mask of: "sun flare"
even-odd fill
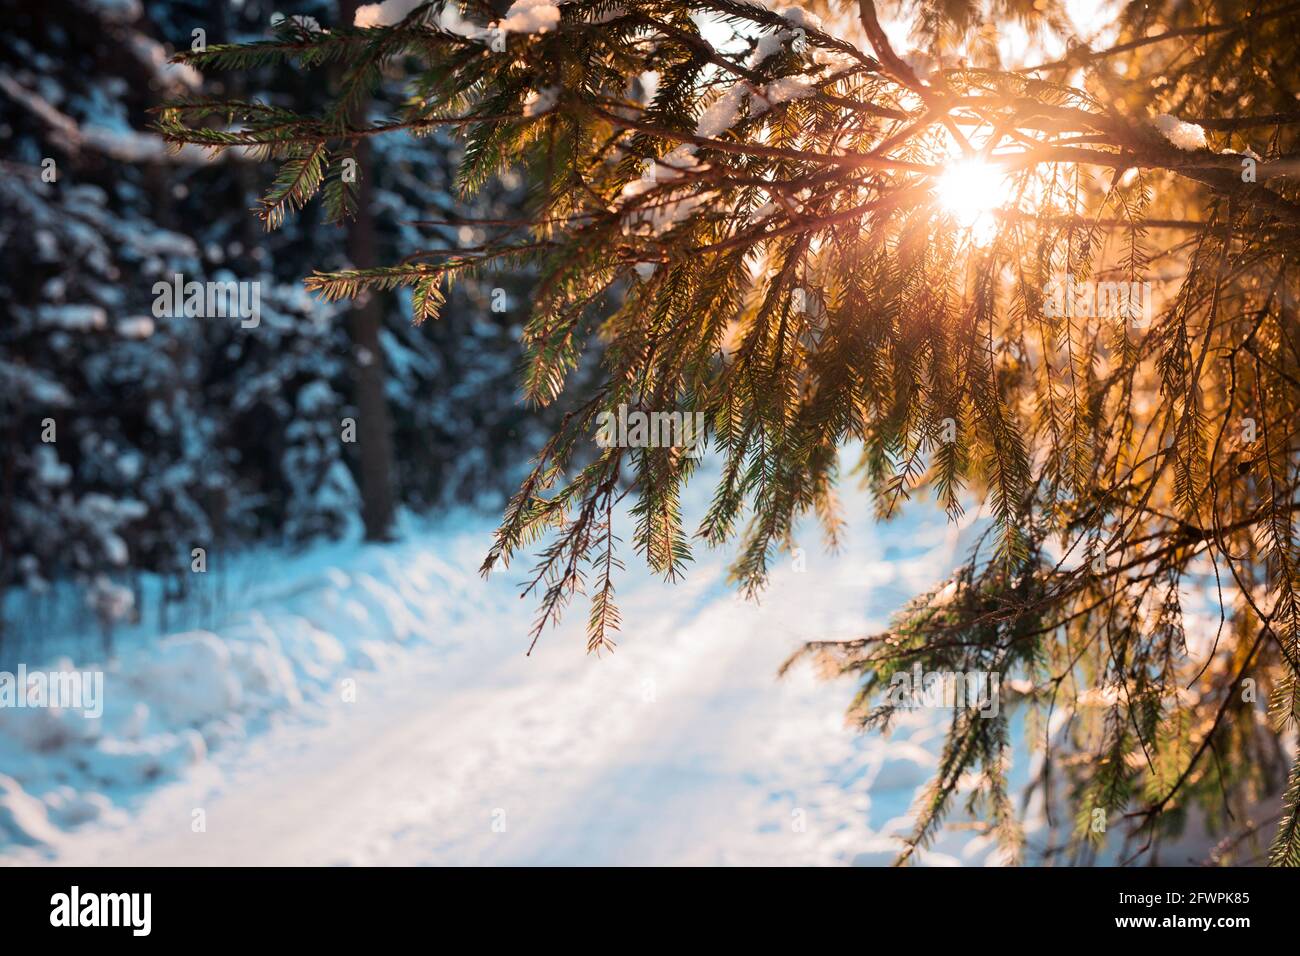
[[[952,163],[936,182],[935,195],[941,207],[950,214],[960,227],[970,230],[977,244],[984,245],[991,239],[996,229],[996,222],[992,214],[994,210],[1013,201],[1010,182],[1005,172],[993,165],[978,159],[966,159]]]

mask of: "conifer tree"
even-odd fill
[[[1300,557],[1295,534],[1300,368],[1296,264],[1300,227],[1296,30],[1300,3],[1164,0],[1119,5],[1094,37],[1079,35],[1055,0],[920,0],[889,8],[863,0],[765,6],[740,0],[519,0],[512,4],[385,1],[324,32],[288,29],[271,41],[215,47],[179,59],[204,72],[288,62],[307,70],[345,66],[331,109],[306,116],[260,101],[184,99],[160,114],[158,127],[173,144],[251,148],[284,164],[268,198],[289,212],[321,192],[333,216],[348,214],[341,165],[360,141],[449,131],[465,143],[459,187],[469,197],[509,169],[528,174],[528,216],[479,223],[490,238],[473,248],[412,249],[386,266],[311,274],[307,286],[329,300],[409,286],[417,323],[435,319],[451,284],[529,266],[540,276],[525,333],[524,391],[534,404],[554,403],[593,342],[604,344],[602,380],[567,413],[507,509],[484,571],[538,545],[539,634],[580,590],[590,596],[589,649],[609,648],[620,621],[614,591],[621,560],[613,513],[630,486],[635,498],[631,548],[666,579],[686,573],[694,546],[738,542],[734,580],[756,594],[804,514],[816,517],[832,542],[845,531],[834,495],[845,453],[885,519],[922,491],[955,519],[974,504],[991,515],[987,534],[951,580],[908,603],[885,633],[803,649],[861,686],[850,715],[865,728],[887,728],[898,707],[881,693],[904,670],[1000,673],[1014,705],[989,718],[972,706],[953,706],[944,752],[900,858],[927,844],[955,804],[965,799],[1017,860],[1023,840],[1006,773],[1016,714],[1042,758],[1035,786],[1053,812],[1068,811],[1052,850],[1090,860],[1110,827],[1125,835],[1122,859],[1144,860],[1195,812],[1226,832],[1224,860],[1247,830],[1273,825],[1272,863],[1300,865],[1300,769],[1285,748],[1300,718]],[[620,407],[702,414],[719,480],[701,526],[685,527],[679,501],[700,460],[678,448],[595,447],[598,417]],[[410,96],[390,117],[359,120],[354,106],[391,74],[406,77]],[[1180,595],[1206,588],[1222,612],[1204,640],[1189,634]],[[1280,809],[1275,821],[1249,817],[1258,802]],[[1024,50],[1061,49],[1026,63]]]

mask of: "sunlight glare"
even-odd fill
[[[1012,201],[1008,179],[1005,173],[994,166],[976,159],[955,161],[936,181],[935,194],[942,208],[951,215],[960,227],[970,230],[977,245],[985,245],[991,240],[996,230],[996,222],[992,214],[993,210]]]

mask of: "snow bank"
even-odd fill
[[[396,667],[412,642],[437,638],[456,594],[474,574],[470,562],[445,563],[430,551],[427,537],[420,551],[413,543],[379,549],[355,544],[327,546],[287,560],[279,553],[248,555],[231,575],[258,582],[239,590],[242,608],[211,629],[182,631],[157,638],[129,633],[118,640],[118,653],[106,663],[57,659],[42,671],[103,671],[103,715],[97,719],[58,708],[0,708],[0,851],[8,844],[55,852],[69,830],[93,821],[114,823],[127,818],[123,811],[158,784],[185,775],[215,752],[266,728],[282,715],[332,703],[350,675]]]

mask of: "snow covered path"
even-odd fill
[[[668,586],[630,568],[619,594],[626,628],[616,653],[597,659],[583,653],[581,605],[560,630],[546,633],[532,657],[522,655],[533,603],[517,599],[512,572],[485,583],[472,573],[485,541],[480,530],[397,546],[413,550],[434,548],[456,608],[436,620],[411,621],[419,636],[373,671],[358,672],[355,703],[331,697],[309,712],[222,748],[179,780],[145,793],[123,821],[81,827],[44,850],[11,850],[0,862],[82,865],[661,864],[885,863],[891,858],[917,786],[929,777],[938,730],[934,712],[909,715],[889,739],[856,736],[842,725],[851,685],[818,683],[805,667],[778,682],[775,670],[802,639],[852,635],[881,624],[902,599],[939,579],[955,559],[960,535],[939,520],[876,528],[857,526],[851,552],[831,558],[809,548],[806,572],[783,566],[761,606],[741,601],[725,583],[725,557],[705,554],[684,583]],[[927,857],[930,863],[981,862],[989,846],[968,836],[940,843]],[[338,612],[306,595],[298,607],[324,629]],[[196,808],[207,817],[204,833],[190,827]]]

